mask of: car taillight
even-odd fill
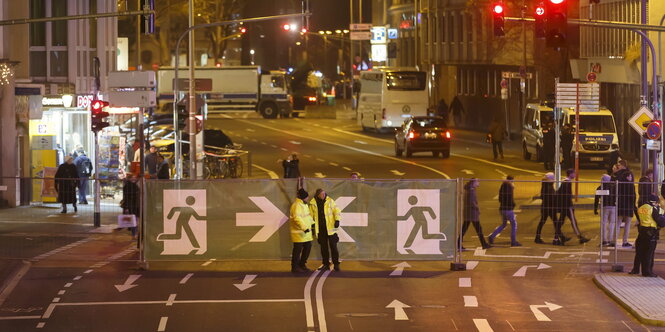
[[[384,107],[382,110],[382,119],[385,120],[386,118],[386,110]]]
[[[451,133],[448,131],[445,132],[445,137],[448,139],[452,138],[451,137]]]
[[[408,134],[408,138],[411,139],[415,138],[415,133],[412,131],[411,130]]]
[[[317,100],[317,98],[313,96],[310,96],[309,98],[308,96],[308,100],[311,102],[316,102]]]

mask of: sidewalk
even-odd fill
[[[659,277],[655,278],[644,277],[637,275],[633,275],[610,273],[603,273],[594,275],[594,282],[612,298],[635,316],[640,321],[646,324],[658,326],[665,326],[665,280]]]

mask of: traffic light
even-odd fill
[[[505,7],[502,2],[498,2],[493,5],[492,9],[493,17],[493,24],[494,36],[496,37],[505,36],[504,27]]]
[[[110,115],[109,113],[104,111],[104,107],[108,107],[109,103],[105,101],[99,100],[92,100],[90,105],[91,115],[91,130],[96,133],[100,132],[104,128],[109,126],[109,124],[103,120]]]
[[[241,27],[239,30],[239,31],[241,34],[245,34],[247,32],[247,28],[245,27]]]
[[[180,102],[177,106],[178,126],[178,130],[184,130],[188,121],[189,117],[189,113],[185,104],[180,104]]]
[[[545,7],[543,3],[539,3],[535,8],[534,12],[535,28],[535,38],[546,38],[546,33],[545,22],[546,12]]]
[[[567,18],[567,4],[566,0],[546,0],[545,10],[546,18],[546,44],[548,47],[561,48],[566,46]]]

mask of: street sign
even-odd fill
[[[108,100],[111,107],[152,107],[156,106],[156,79],[154,71],[122,71],[118,72],[110,72],[107,81],[109,90],[108,95]]]
[[[661,136],[662,130],[660,121],[654,121],[649,124],[646,129],[646,137],[652,140],[656,140],[660,138]]]
[[[596,82],[597,78],[597,74],[594,72],[589,72],[586,77],[588,82]]]
[[[353,40],[371,40],[373,35],[372,32],[368,31],[351,31],[350,34],[350,39]]]
[[[504,78],[505,79],[502,79],[500,83],[500,87],[503,89],[506,89],[508,85],[508,81]]]
[[[645,106],[642,106],[628,121],[629,125],[638,132],[639,135],[643,135],[648,127],[643,124],[650,122],[654,117],[653,113]]]
[[[385,26],[376,26],[371,28],[372,36],[371,43],[374,44],[385,44],[387,41],[387,30]]]
[[[526,79],[527,78],[527,74],[526,67],[524,66],[520,66],[519,70],[519,74],[520,78]]]
[[[579,111],[599,111],[600,105],[600,88],[598,83],[557,83],[556,88],[556,106],[562,108],[580,106]]]
[[[648,139],[647,141],[646,139],[646,149],[649,150],[656,151],[660,151],[661,149],[661,141]]]
[[[398,39],[398,29],[394,28],[390,28],[389,30],[388,28],[388,39]]]
[[[372,28],[372,24],[370,23],[353,23],[349,25],[349,30],[355,31],[362,30],[369,30]]]
[[[503,100],[507,100],[508,98],[508,89],[506,88],[502,88],[501,91],[501,99]]]

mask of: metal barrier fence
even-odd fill
[[[553,181],[512,181],[515,220],[518,227],[515,240],[522,247],[511,247],[510,231],[512,225],[508,222],[505,230],[493,238],[493,248],[483,249],[474,229],[473,221],[479,221],[485,241],[507,215],[499,213],[500,188],[507,185],[503,180],[477,180],[477,219],[470,206],[469,179],[443,180],[383,180],[305,179],[304,185],[312,197],[316,188],[324,188],[341,209],[340,250],[344,259],[403,260],[422,259],[461,262],[474,260],[587,264],[605,266],[631,263],[635,253],[631,246],[623,247],[624,241],[632,245],[637,235],[635,209],[649,193],[659,193],[659,183],[641,184],[612,181],[568,183],[571,202],[567,200]],[[265,180],[228,179],[200,181],[144,180],[136,183],[143,191],[141,231],[142,260],[283,259],[289,258],[291,245],[288,220],[290,206],[295,197],[297,181],[293,179]],[[21,207],[0,209],[0,224],[6,231],[0,234],[0,258],[33,258],[36,252],[58,247],[94,233],[92,191],[94,180],[88,180],[88,205],[77,205],[77,213],[70,204],[64,215],[54,193],[54,179],[30,178],[2,178],[0,182],[0,201],[7,199],[7,191],[20,190]],[[116,228],[118,215],[122,214],[124,180],[101,180],[101,224],[107,228]],[[562,225],[563,235],[571,239],[562,246],[556,245],[554,221],[569,211],[574,213],[576,224],[566,217]],[[455,245],[465,227],[467,231],[459,246]],[[549,218],[539,227],[543,214]],[[535,243],[539,228],[541,243]],[[132,196],[131,201],[140,201],[140,197]],[[190,212],[190,219],[180,217]],[[198,236],[205,233],[203,242]],[[190,204],[190,196],[196,201]]]

